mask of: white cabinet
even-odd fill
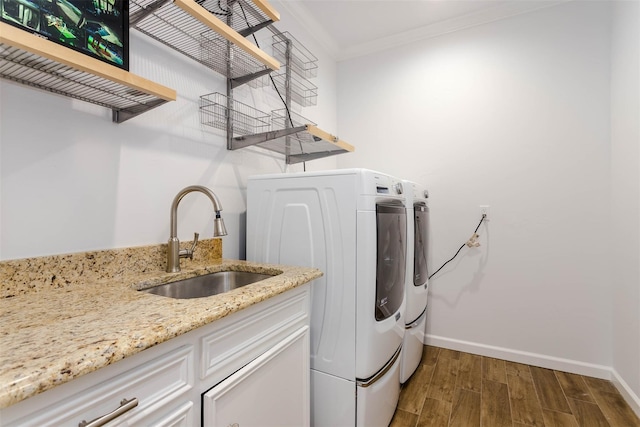
[[[87,387],[67,398],[55,399],[58,389],[53,389],[42,395],[49,394],[46,399],[35,399],[35,406],[46,406],[40,411],[30,411],[15,421],[10,421],[13,407],[7,408],[7,417],[2,411],[2,426],[36,427],[45,426],[77,426],[83,421],[88,422],[116,411],[127,402],[135,399],[137,403],[117,417],[117,421],[125,425],[149,425],[148,421],[157,420],[162,413],[169,411],[172,406],[178,406],[175,402],[194,386],[193,362],[194,350],[193,345],[186,345],[170,351],[136,367],[113,377],[106,381]],[[31,398],[20,403],[29,403]],[[158,420],[162,426],[162,421]]]
[[[77,426],[83,421],[89,422],[119,408],[122,400],[137,399],[138,404],[106,424],[110,427],[117,426],[193,427],[199,425],[204,415],[206,427],[226,426],[236,423],[241,427],[252,425],[304,426],[309,424],[310,401],[309,396],[309,284],[306,284],[139,353],[4,409],[0,410],[0,427],[57,426]],[[202,401],[206,410],[202,414]]]
[[[272,427],[292,426],[299,427],[309,425],[309,361],[307,348],[309,348],[308,327],[305,326],[291,335],[274,347],[208,391],[203,396],[203,426]]]
[[[194,402],[188,401],[167,414],[165,414],[149,423],[148,425],[152,427],[191,427],[194,419]]]

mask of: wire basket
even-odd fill
[[[284,129],[290,127],[298,127],[303,125],[308,124],[316,125],[317,124],[308,119],[294,112],[289,111],[288,115],[286,109],[279,109],[271,111],[271,117],[272,129],[275,130]],[[290,115],[291,120],[292,121],[288,120]],[[290,124],[293,122],[293,125]]]
[[[292,71],[305,79],[317,77],[317,58],[303,45],[287,32],[274,35],[272,44],[274,57],[286,65],[287,60],[286,56],[287,46],[289,44],[291,53],[289,61],[289,65]]]
[[[200,109],[201,123],[222,130],[226,130],[228,117],[230,119],[234,135],[247,135],[268,131],[270,126],[270,115],[241,102],[234,100],[232,102],[232,109],[228,112],[228,96],[216,92],[200,96]]]
[[[227,62],[227,41],[214,31],[205,31],[200,34],[199,62],[219,73],[230,78],[239,77],[256,73],[265,69],[263,65],[258,63],[254,58],[247,54],[235,45],[230,45],[230,60]]]
[[[290,82],[291,94],[291,100],[301,106],[306,107],[316,105],[317,101],[317,87],[308,81],[303,79],[295,78],[297,77],[292,73]],[[286,72],[279,73],[281,74],[272,75],[275,84],[278,89],[284,96],[286,87]]]

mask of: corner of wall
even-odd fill
[[[640,417],[640,396],[636,395],[629,385],[628,385],[615,369],[612,369],[612,376],[611,380],[612,382],[635,413]]]

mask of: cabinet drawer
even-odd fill
[[[138,405],[115,419],[108,425],[132,425],[144,419],[154,418],[155,414],[174,399],[192,388],[194,383],[193,364],[194,353],[193,346],[189,345],[177,349],[108,380],[59,401],[19,419],[10,421],[5,427],[50,426],[76,426],[82,421],[90,421],[113,411],[119,407],[122,400],[137,398]]]
[[[258,311],[244,312],[237,312],[238,316],[230,316],[224,319],[225,324],[214,332],[205,336],[201,340],[201,369],[200,378],[204,380],[209,384],[214,384],[222,380],[251,361],[296,330],[308,323],[309,295],[304,289],[300,289],[295,292],[284,294],[269,301],[271,306],[262,305]]]

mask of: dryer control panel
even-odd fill
[[[363,173],[366,184],[365,185],[364,193],[371,193],[367,189],[370,184],[375,184],[375,194],[398,196],[404,194],[404,189],[402,181],[393,177],[372,171],[366,171]]]

